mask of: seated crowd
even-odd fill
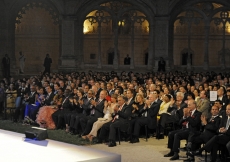
[[[126,139],[133,143],[139,142],[139,138],[142,131],[141,127],[147,127],[148,130],[153,130],[153,134],[159,139],[164,138],[168,124],[173,124],[173,131],[169,132],[168,137],[168,147],[171,151],[164,157],[170,157],[170,161],[179,159],[180,144],[180,140],[187,140],[186,150],[189,157],[186,161],[194,161],[194,156],[201,154],[203,150],[211,152],[212,161],[216,161],[218,147],[230,149],[230,131],[229,127],[230,121],[230,75],[226,74],[210,72],[202,73],[173,72],[163,73],[147,73],[143,74],[130,72],[129,73],[123,72],[119,75],[113,71],[110,73],[88,71],[88,74],[75,72],[70,74],[54,73],[43,75],[33,76],[29,78],[24,78],[16,80],[11,77],[9,81],[5,78],[1,81],[0,94],[0,108],[2,112],[4,100],[1,96],[5,93],[7,105],[16,107],[13,118],[13,122],[21,122],[24,124],[36,124],[42,127],[50,129],[63,129],[67,133],[80,135],[83,139],[87,139],[91,141],[95,139],[98,144],[109,140],[108,147],[116,146],[117,132],[119,130],[126,133]],[[216,91],[217,95],[210,101],[210,91]],[[12,98],[16,102],[12,106]],[[201,144],[206,144],[201,147]]]

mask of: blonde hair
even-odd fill
[[[143,95],[139,93],[137,93],[135,99],[136,104],[137,102],[137,98],[139,95],[142,99],[144,103],[145,101],[145,99]]]

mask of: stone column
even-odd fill
[[[134,69],[134,22],[132,22],[131,29],[131,58],[130,65],[130,69]]]
[[[5,38],[5,47],[4,54],[2,55],[8,54],[8,55],[10,58],[10,75],[14,74],[18,74],[19,72],[19,67],[16,66],[16,59],[17,59],[15,55],[15,19],[14,15],[12,15],[8,12],[6,10],[6,27],[4,32]]]
[[[168,37],[169,37],[168,31],[169,33],[169,17],[165,16],[166,17],[155,17],[155,54],[154,59],[155,65],[153,69],[155,71],[159,70],[158,69],[158,62],[160,57],[163,57],[165,60],[167,62],[166,59],[168,59],[169,43]],[[168,66],[168,65],[166,62],[166,67],[164,68],[169,69]]]
[[[169,35],[172,37],[169,37],[169,48],[168,61],[168,65],[169,69],[167,70],[173,70],[174,68],[174,64],[173,49],[173,45],[174,39],[173,41],[174,29],[174,25],[171,24],[169,28]]]
[[[149,47],[148,51],[149,49],[148,54],[148,61],[147,68],[148,70],[152,70],[153,66],[154,49],[154,25],[150,25],[149,28]]]
[[[113,24],[114,32],[114,56],[113,65],[114,69],[118,69],[119,64],[118,61],[118,24],[117,26],[118,22],[116,17]]]
[[[79,69],[84,69],[85,65],[84,64],[84,57],[83,53],[84,41],[84,36],[83,31],[84,27],[81,22],[77,21],[75,23],[75,38],[76,44],[74,44],[75,48],[76,68]]]
[[[68,18],[70,19],[63,19],[62,22],[61,34],[62,42],[62,51],[60,59],[60,63],[59,70],[64,71],[74,71],[76,68],[74,52],[75,35],[74,32],[75,31],[74,28],[75,27],[74,23],[74,19]]]
[[[101,64],[101,22],[98,22],[98,69],[101,69],[102,65]]]
[[[204,52],[204,62],[203,69],[205,70],[209,70],[209,37],[210,25],[209,24],[205,26],[205,44],[204,49],[205,47]]]

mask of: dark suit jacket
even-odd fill
[[[19,96],[23,97],[27,92],[28,94],[29,90],[28,88],[25,88],[23,91],[22,88],[18,88],[17,91],[17,97],[21,97]]]
[[[132,106],[135,100],[134,101],[134,96],[129,103],[128,106]]]
[[[176,105],[174,102],[173,106],[168,108],[167,112],[170,113],[170,114],[175,116],[175,122],[178,121],[178,123],[183,116],[183,109],[187,107],[187,104],[183,102],[181,102],[180,107],[180,109],[178,110]]]
[[[183,122],[188,122],[188,127],[190,131],[195,131],[193,132],[198,131],[199,131],[201,126],[201,115],[202,113],[196,110],[195,110],[194,114],[191,116],[187,118],[183,119],[183,116],[179,123],[181,126]]]
[[[115,115],[119,115],[119,119],[117,120],[121,120],[125,122],[128,122],[128,120],[130,117],[132,113],[132,106],[127,105],[125,104],[122,109],[123,110],[119,111],[115,114],[114,113],[114,117]]]
[[[104,113],[103,115],[104,105],[104,103],[105,99],[102,100],[102,101],[95,106],[91,106],[91,111],[94,110],[94,114],[90,114],[90,115],[95,117],[98,118],[103,117]],[[98,98],[97,103],[99,100]]]
[[[222,110],[220,110],[218,115],[221,117],[225,117],[226,115],[226,110],[222,108],[220,109]]]
[[[29,104],[35,104],[35,97],[37,93],[38,92],[34,92],[32,96],[30,92],[29,94],[29,98],[25,99],[25,103],[26,102]]]
[[[223,104],[222,108],[225,109],[226,109],[226,107],[229,101],[228,100],[227,96],[225,95],[223,95],[222,100],[221,100]],[[219,100],[218,97],[217,99]]]
[[[111,89],[113,90],[108,91],[109,96],[111,96],[113,93],[114,95],[115,89]]]
[[[63,108],[63,110],[71,111],[73,108],[73,107],[69,100],[69,95],[67,98],[66,96],[63,100],[61,108]]]
[[[207,123],[204,127],[204,131],[202,132],[200,136],[205,142],[205,143],[215,135],[217,134],[217,130],[219,129],[220,121],[221,123],[221,118],[218,116],[216,117],[212,120],[210,122],[210,118],[207,119],[208,122]]]
[[[160,107],[160,105],[162,101],[158,99],[156,102],[152,103],[153,104],[149,107],[151,108],[143,109],[139,112],[142,114],[144,114],[147,110],[147,112],[148,128],[151,129],[152,129],[156,128],[157,124],[157,115],[159,111]]]
[[[9,57],[5,58],[7,57],[3,57],[2,62],[4,68],[8,67],[9,65],[10,67],[10,58]]]
[[[49,97],[45,99],[44,104],[47,105],[51,105],[54,97],[56,95],[52,92],[49,96]]]
[[[83,114],[87,116],[90,115],[91,108],[90,110],[91,103],[91,99],[92,101],[93,99],[92,97],[89,101],[87,97],[83,99],[83,105],[81,106],[83,110]]]
[[[220,128],[225,127],[226,127],[227,119],[228,121],[228,116],[224,116],[226,117],[222,117],[221,122],[219,126],[219,128]],[[230,140],[230,127],[229,125],[227,132],[225,133],[224,134],[228,136]],[[218,128],[218,132],[219,132],[219,130]]]

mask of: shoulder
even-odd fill
[[[194,113],[194,115],[201,115],[202,113],[200,111],[196,110]]]

